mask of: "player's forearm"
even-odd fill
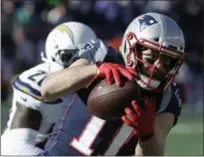
[[[161,139],[158,135],[153,135],[149,140],[142,142],[140,141],[137,146],[136,149],[136,154],[134,155],[139,156],[162,156],[164,155],[165,147],[165,141],[162,137]]]
[[[54,73],[50,75],[43,81],[42,86],[42,91],[41,89],[42,94],[46,99],[51,100],[64,96],[65,94],[69,92],[73,92],[85,87],[93,78],[93,77],[97,75],[97,66],[95,65],[84,65],[80,66],[70,67]]]

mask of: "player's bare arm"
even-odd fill
[[[144,101],[144,107],[140,107],[140,106],[137,102],[133,101],[132,104],[133,110],[129,109],[131,108],[126,108],[125,111],[126,115],[122,116],[122,120],[127,124],[134,128],[134,132],[137,137],[138,137],[139,141],[136,147],[135,154],[135,155],[140,156],[146,155],[150,156],[152,155],[159,156],[164,155],[165,149],[165,144],[166,138],[168,134],[173,126],[175,122],[175,116],[174,114],[167,111],[162,113],[156,114],[154,104],[155,106],[155,101],[151,101],[151,99],[147,99],[145,100]]]
[[[79,89],[84,88],[93,78],[93,77],[97,75],[97,66],[93,64],[92,65],[85,59],[80,59],[76,61],[68,68],[66,68],[51,74],[46,77],[42,83],[42,86],[41,93],[44,98],[48,100],[54,100],[60,97],[65,95],[66,93],[76,91]]]
[[[111,63],[93,64],[89,64],[88,60],[84,59],[78,59],[80,60],[74,62],[70,67],[54,73],[45,78],[42,84],[41,94],[45,97],[44,98],[48,100],[52,100],[60,97],[67,93],[76,91],[87,86],[94,78],[99,77],[106,78],[108,84],[111,84],[114,80],[118,86],[119,85],[121,80],[120,77],[123,76],[130,80],[133,80],[134,76],[136,76],[136,72],[134,70],[130,69],[126,69],[123,65]]]
[[[165,149],[166,138],[168,135],[168,134],[173,126],[174,120],[174,115],[171,113],[163,113],[156,116],[155,125],[155,130],[154,134],[151,138],[144,142],[140,141],[139,142],[136,148],[136,156],[146,156],[146,155],[150,156],[154,155],[156,156],[160,156],[164,155]]]

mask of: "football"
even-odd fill
[[[102,80],[94,87],[89,95],[87,103],[88,110],[94,115],[102,119],[108,120],[111,119],[120,118],[125,113],[124,110],[127,106],[131,107],[131,102],[134,100],[139,101],[141,95],[141,91],[139,85],[134,81],[124,81],[123,85],[124,86],[120,87],[115,84],[110,85],[106,84],[106,79]]]

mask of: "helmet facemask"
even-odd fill
[[[64,49],[62,50],[58,50],[58,51],[52,59],[53,62],[56,62],[65,68],[67,67],[69,62],[73,55],[75,53],[79,50],[77,49]]]
[[[139,85],[143,88],[149,90],[161,91],[166,90],[173,80],[183,62],[186,53],[178,51],[172,48],[168,48],[167,46],[163,46],[157,42],[157,39],[154,41],[147,40],[142,38],[139,41],[134,33],[130,32],[129,32],[126,37],[125,41],[124,52],[124,59],[127,67],[135,68],[139,76],[136,80]]]

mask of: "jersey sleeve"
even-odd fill
[[[19,77],[21,76],[19,76],[14,80],[13,84],[13,88],[18,90],[36,99],[40,101],[43,101],[43,98],[40,91],[40,87],[38,86],[33,82],[32,81],[34,80],[26,80]],[[39,80],[42,82],[45,77],[45,76],[41,79],[43,80]]]
[[[95,40],[93,40],[90,42],[85,43],[78,52],[74,55],[70,61],[70,65],[77,60],[81,58],[83,58],[87,59],[90,63],[91,64],[93,64],[97,62],[121,62],[121,59],[119,53],[118,53],[111,47],[106,45],[99,39]]]
[[[181,99],[180,95],[181,95],[179,90],[175,83],[173,83],[173,84],[169,89],[169,90],[166,94],[166,99],[164,98],[162,103],[161,104],[160,110],[159,113],[163,113],[167,112],[172,113],[175,117],[174,126],[177,123],[178,117],[181,113],[182,106]]]
[[[31,107],[34,109],[35,109],[37,108],[32,106],[35,106],[35,104],[44,103],[40,100],[35,98],[29,94],[27,94],[24,92],[18,89],[13,87],[13,103],[15,104],[16,102],[20,102],[18,103],[25,105],[23,106]]]
[[[17,89],[18,93],[21,93],[25,95],[24,97],[27,96],[30,98],[34,99],[32,100],[40,101],[44,103],[51,104],[56,104],[62,102],[62,99],[60,98],[56,100],[49,102],[45,100],[41,94],[41,85],[43,81],[46,77],[48,73],[48,68],[50,65],[40,65],[36,67],[35,67],[24,72],[17,77],[14,81],[12,85],[14,90],[16,91]]]

